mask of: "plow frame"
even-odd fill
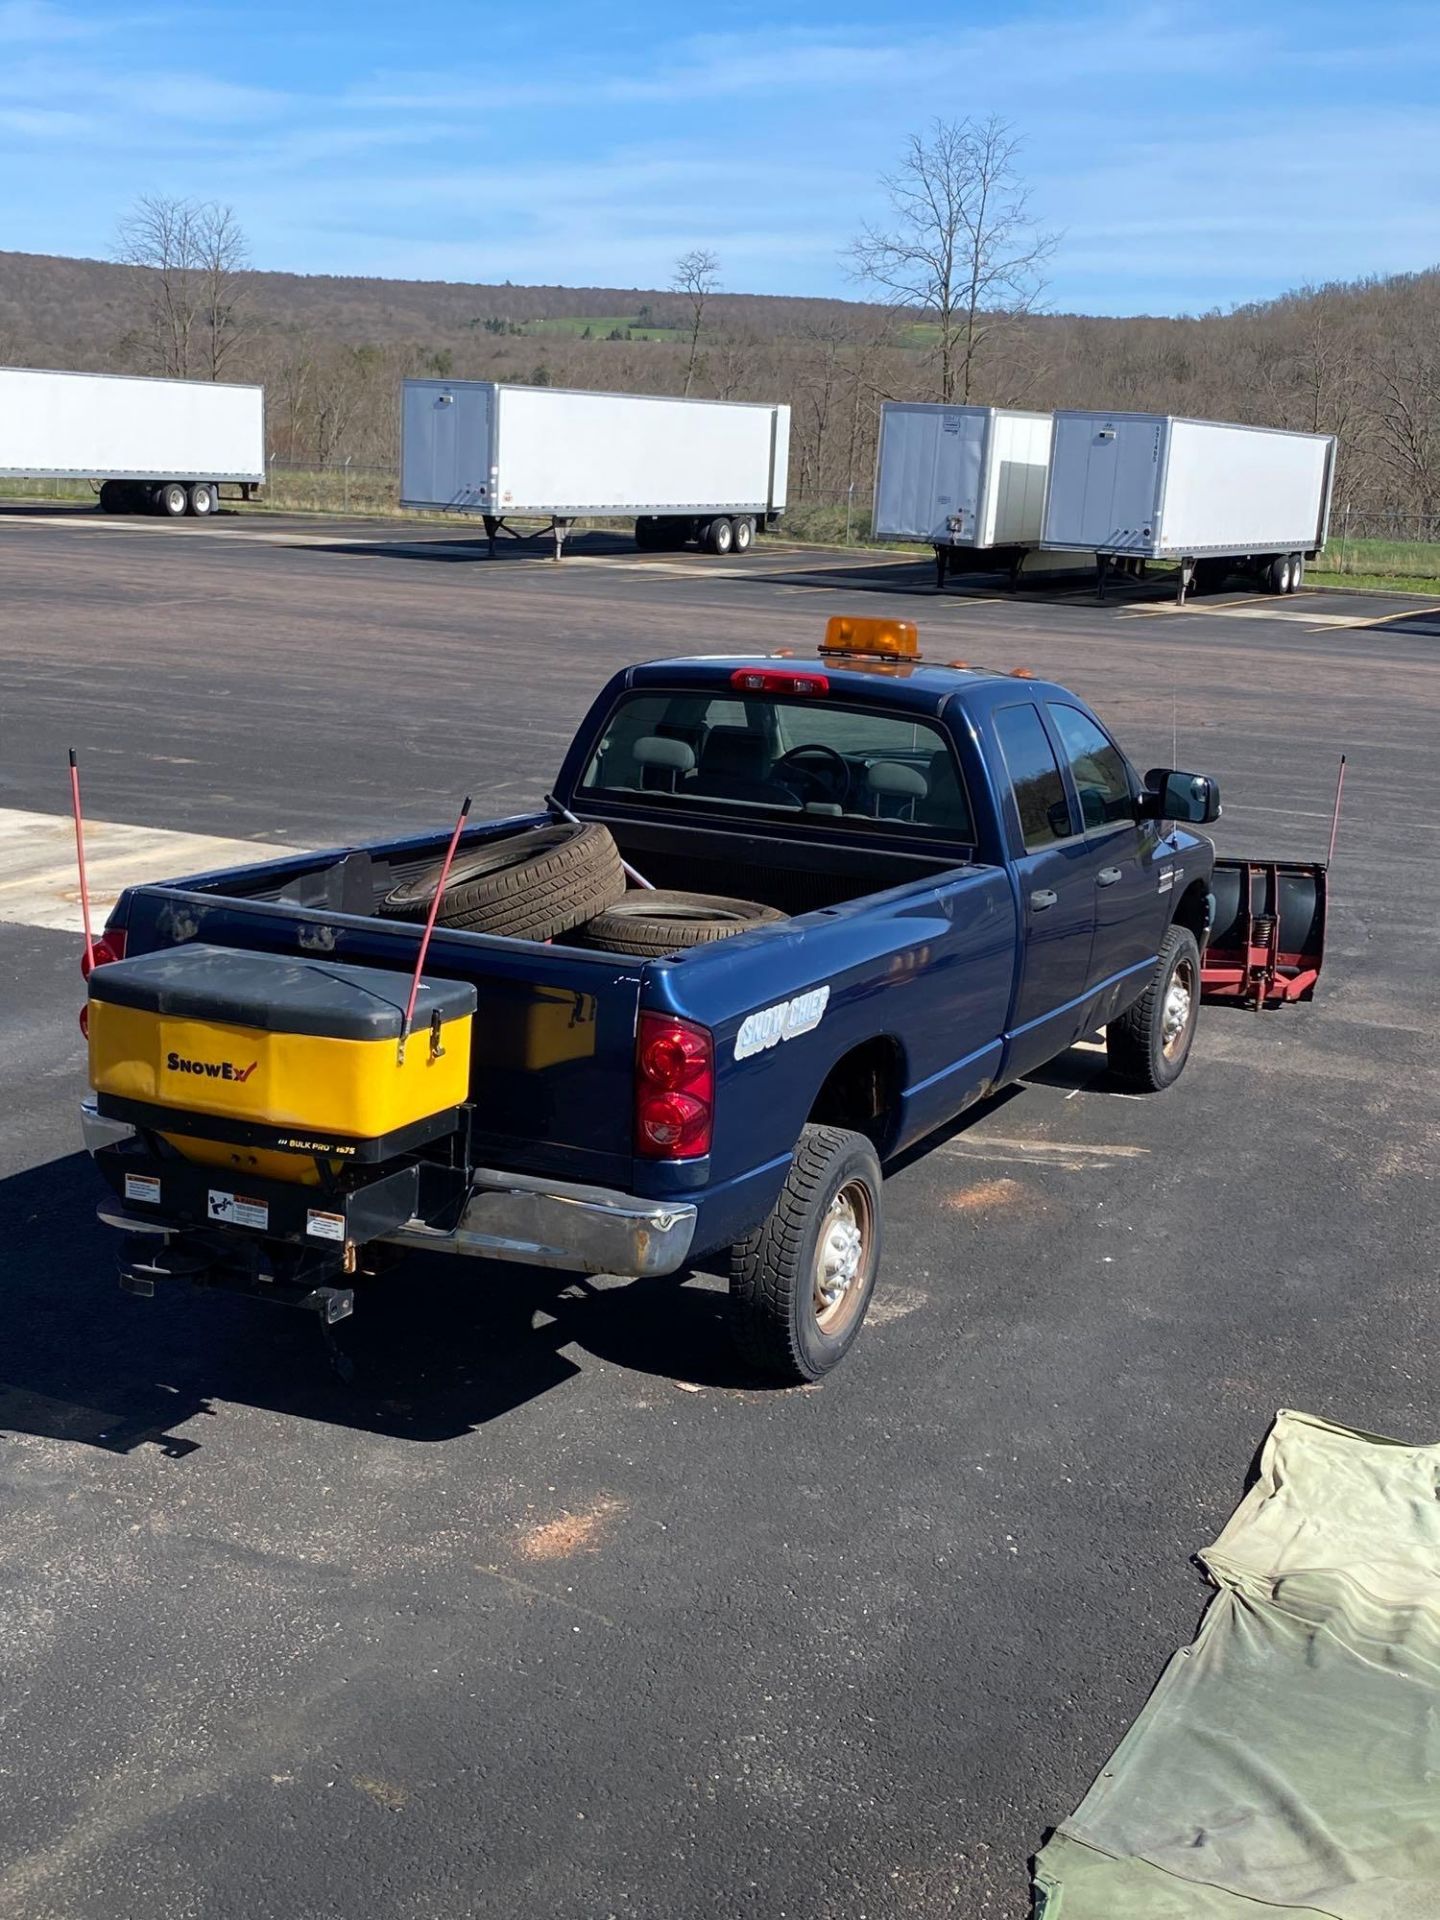
[[[1216,869],[1237,870],[1240,876],[1239,911],[1223,946],[1207,945],[1202,957],[1201,988],[1203,1000],[1236,1002],[1259,1009],[1267,1005],[1311,1001],[1323,963],[1328,899],[1328,862],[1226,858],[1216,860]],[[1316,889],[1314,909],[1308,934],[1299,949],[1282,945],[1281,879],[1308,876]]]

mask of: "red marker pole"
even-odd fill
[[[403,1020],[398,1050],[398,1063],[403,1062],[428,949],[451,866],[471,807],[471,797],[466,795],[453,831],[430,908],[422,938]]]
[[[1346,764],[1346,756],[1342,754],[1339,765],[1332,817],[1332,822],[1327,859],[1327,866],[1333,863],[1339,823]]]
[[[85,959],[87,978],[94,965],[94,950],[84,843],[83,822],[77,756],[73,746],[69,751],[69,763],[73,816],[85,943]]]

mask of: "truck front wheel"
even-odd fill
[[[758,1370],[790,1385],[815,1381],[837,1365],[857,1337],[874,1288],[881,1250],[881,1171],[874,1147],[863,1135],[835,1127],[806,1125],[784,1186],[767,1220],[731,1250],[730,1309],[735,1340],[744,1358]]]
[[[1142,997],[1106,1028],[1107,1059],[1113,1078],[1135,1091],[1160,1091],[1172,1084],[1183,1070],[1193,1040],[1200,1000],[1201,955],[1194,934],[1184,926],[1172,926],[1165,936],[1151,981]]]

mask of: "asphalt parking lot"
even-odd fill
[[[78,746],[97,819],[312,847],[450,819],[462,792],[496,813],[539,799],[595,689],[620,664],[665,653],[814,647],[831,612],[905,604],[932,656],[1053,674],[1108,715],[1140,766],[1171,762],[1220,777],[1222,851],[1323,857],[1338,755],[1349,754],[1325,975],[1315,1005],[1261,1015],[1207,1008],[1184,1080],[1151,1100],[1107,1092],[1098,1052],[1079,1049],[892,1172],[886,1265],[871,1324],[843,1368],[812,1391],[756,1390],[727,1352],[712,1279],[625,1286],[419,1262],[357,1315],[358,1389],[328,1374],[311,1321],[213,1297],[122,1298],[74,1120],[83,1080],[76,939],[21,912],[0,928],[0,1477],[7,1522],[0,1534],[0,1915],[5,1920],[274,1916],[354,1920],[1002,1917],[1028,1912],[1028,1857],[1077,1801],[1199,1614],[1206,1592],[1188,1558],[1220,1529],[1277,1406],[1420,1442],[1435,1440],[1435,964],[1440,835],[1429,804],[1440,699],[1440,608],[1406,596],[1225,593],[1176,610],[1159,583],[1098,604],[1079,584],[1008,594],[978,581],[936,597],[929,563],[762,546],[742,562],[647,554],[589,535],[560,566],[520,550],[492,563],[463,530],[253,516],[191,527],[44,508],[0,510],[0,811],[64,812],[66,747]]]

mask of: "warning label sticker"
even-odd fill
[[[346,1239],[344,1214],[309,1209],[307,1213],[307,1235],[337,1242],[342,1242]]]
[[[155,1177],[126,1173],[124,1185],[124,1198],[128,1200],[155,1205],[161,1204],[161,1181]]]
[[[266,1202],[229,1192],[213,1189],[208,1191],[207,1206],[208,1217],[217,1222],[262,1230],[269,1227],[269,1210]]]

